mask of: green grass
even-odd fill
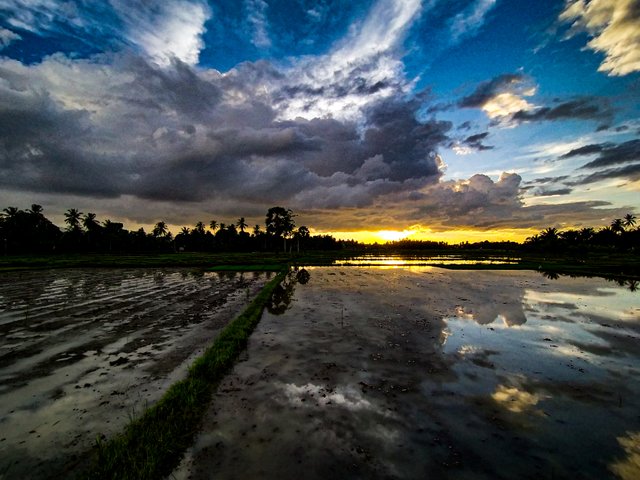
[[[162,398],[141,416],[130,423],[121,434],[106,442],[98,442],[92,467],[79,478],[94,479],[152,479],[165,477],[177,466],[185,450],[191,446],[203,416],[209,404],[212,394],[218,383],[232,366],[241,350],[245,348],[248,337],[259,321],[261,315],[275,288],[284,278],[286,272],[282,271],[265,286],[249,306],[217,336],[214,342],[201,357],[196,360],[190,368],[187,378],[172,385]]]

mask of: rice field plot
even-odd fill
[[[63,269],[49,270],[4,272],[0,284],[0,478],[58,478],[67,469],[74,470],[98,438],[108,437],[121,430],[128,421],[161,396],[169,385],[184,376],[189,365],[211,342],[217,333],[244,308],[272,274],[266,273],[205,272],[189,269]]]

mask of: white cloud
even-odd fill
[[[464,37],[470,36],[476,33],[484,23],[486,14],[496,5],[496,0],[478,0],[466,10],[456,15],[453,19],[450,27],[450,31],[452,36],[452,41],[456,42],[460,40]]]
[[[318,91],[317,95],[291,99],[282,105],[279,114],[281,119],[294,119],[299,117],[307,119],[327,117],[355,121],[362,117],[362,108],[401,91],[410,91],[411,83],[405,79],[401,47],[408,30],[420,15],[422,3],[418,0],[379,0],[362,23],[353,25],[349,36],[339,43],[326,55],[306,58],[299,62],[287,76],[291,84],[307,86]]]
[[[257,47],[262,49],[269,48],[272,43],[268,31],[268,22],[266,12],[268,8],[268,5],[265,0],[246,0],[245,5],[247,12],[247,20],[251,28],[251,35],[252,43]]]
[[[534,105],[526,101],[522,96],[531,96],[535,93],[535,89],[529,89],[518,94],[507,92],[498,94],[489,100],[481,107],[490,119],[498,119],[508,117],[513,114],[520,111],[528,111],[533,109]]]
[[[199,1],[182,1],[161,3],[159,8],[153,8],[145,4],[139,4],[137,8],[131,8],[130,2],[123,0],[114,0],[113,6],[125,24],[127,29],[126,35],[132,43],[138,45],[152,58],[161,65],[168,65],[173,57],[191,65],[198,64],[199,54],[204,47],[204,43],[201,37],[205,30],[204,24],[211,17],[211,10],[205,2]]]
[[[640,70],[640,7],[637,0],[592,0],[588,2],[581,0],[570,0],[559,17],[560,21],[573,23],[569,33],[570,37],[581,31],[587,31],[592,38],[586,45],[589,49],[606,54],[598,70],[613,76],[621,76]]]
[[[13,42],[22,38],[21,36],[10,30],[6,29],[0,27],[0,50],[7,47]]]

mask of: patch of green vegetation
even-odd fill
[[[81,477],[89,479],[152,479],[165,477],[177,466],[183,453],[192,443],[196,432],[210,401],[212,393],[221,379],[232,366],[241,350],[245,348],[248,337],[259,321],[263,310],[275,289],[285,277],[286,272],[281,269],[281,273],[268,283],[248,307],[218,335],[211,347],[190,366],[187,378],[171,386],[162,398],[140,417],[132,421],[125,429],[123,433],[108,441],[98,443],[93,464]]]

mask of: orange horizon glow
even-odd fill
[[[433,231],[429,229],[387,230],[335,231],[316,231],[312,234],[328,234],[340,240],[354,240],[366,244],[383,243],[401,240],[415,240],[445,242],[451,244],[458,244],[464,242],[474,243],[487,240],[493,242],[506,241],[523,242],[526,238],[538,233],[539,229],[515,229],[475,230],[471,229],[459,229],[443,231]]]

